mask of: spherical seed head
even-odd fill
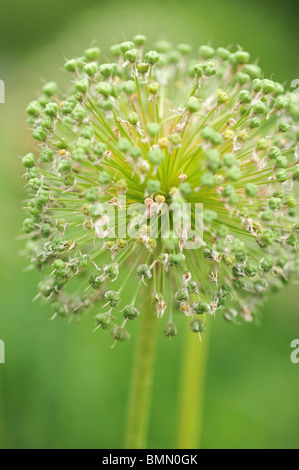
[[[27,106],[28,121],[38,145],[35,152],[23,156],[29,195],[23,228],[30,265],[43,272],[43,279],[38,286],[39,295],[52,305],[52,315],[61,317],[79,315],[88,310],[94,314],[97,328],[110,329],[115,342],[129,339],[125,324],[143,314],[142,305],[137,309],[145,289],[151,292],[151,306],[159,318],[168,317],[162,329],[167,337],[177,336],[174,314],[189,316],[189,330],[199,335],[205,331],[205,317],[222,311],[226,321],[235,321],[241,316],[246,322],[252,321],[265,294],[282,286],[299,272],[297,249],[299,224],[293,187],[299,177],[299,110],[298,99],[277,82],[267,79],[257,65],[249,63],[249,52],[201,46],[193,58],[191,46],[181,43],[175,50],[169,41],[161,41],[146,49],[146,36],[138,35],[134,39],[111,47],[111,53],[117,62],[99,63],[100,49],[95,47],[87,49],[81,57],[70,59],[63,65],[66,71],[73,73],[68,93],[60,92],[55,82],[44,84],[41,97]],[[136,283],[130,299],[123,300],[123,294],[132,278]]]

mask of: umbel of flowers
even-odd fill
[[[37,142],[36,150],[22,157],[29,196],[25,203],[27,214],[23,229],[30,266],[41,271],[43,277],[38,286],[38,294],[51,304],[54,317],[77,317],[87,310],[95,314],[96,328],[109,329],[116,342],[129,339],[129,323],[143,313],[139,306],[141,285],[150,292],[153,312],[163,324],[164,334],[170,337],[178,334],[173,315],[176,305],[194,333],[204,332],[206,316],[222,313],[226,321],[254,321],[258,305],[268,291],[281,289],[299,269],[297,249],[299,226],[293,184],[299,177],[299,99],[281,84],[268,79],[246,51],[202,46],[196,52],[187,44],[173,45],[166,41],[158,41],[150,51],[142,34],[132,40],[111,46],[111,61],[101,60],[100,48],[87,48],[82,56],[67,60],[63,67],[71,74],[67,92],[52,81],[44,85],[40,96],[27,106],[28,123]],[[184,203],[191,203],[191,220],[178,232],[172,219],[168,235],[163,237],[158,225],[158,236],[152,237],[149,218],[156,214],[158,223],[166,207],[173,203],[183,210]],[[136,214],[127,212],[124,218],[112,220],[104,209],[104,204],[120,209],[128,208],[135,203],[144,204],[145,214],[137,237],[118,236],[120,226],[129,226]],[[188,232],[195,228],[195,204],[203,204],[203,221],[201,243],[197,249],[187,250]],[[136,277],[136,287],[129,301],[123,303],[123,294],[130,279]]]

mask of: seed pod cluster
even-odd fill
[[[43,278],[38,285],[38,294],[51,304],[54,316],[67,317],[77,316],[88,310],[94,313],[97,328],[109,329],[116,342],[129,339],[127,324],[139,317],[140,286],[150,290],[153,310],[159,319],[165,316],[164,333],[170,337],[177,334],[172,312],[176,304],[180,313],[188,317],[191,332],[202,334],[206,316],[222,312],[226,321],[253,321],[265,293],[282,288],[299,270],[299,258],[297,251],[299,225],[293,184],[299,179],[299,98],[274,80],[267,79],[246,51],[202,46],[196,52],[187,44],[173,45],[167,41],[159,41],[151,48],[146,48],[146,38],[139,34],[134,39],[112,46],[110,63],[101,61],[100,48],[94,47],[85,50],[82,56],[67,60],[63,67],[71,76],[69,86],[62,90],[53,81],[44,85],[40,96],[27,106],[28,123],[37,142],[36,149],[22,157],[29,196],[25,203],[27,212],[23,229],[30,266],[41,270]],[[166,237],[158,222],[172,203],[183,217],[185,204],[191,205],[190,222],[184,224],[178,233],[173,217]],[[195,204],[202,204],[202,235],[189,235],[195,231]],[[134,275],[137,286],[129,303],[123,303],[122,295],[129,281]],[[130,236],[126,229],[136,225],[136,217],[139,224],[138,236]],[[135,203],[144,206],[144,214],[131,210]],[[188,249],[190,238],[199,244],[198,248]],[[156,215],[155,231],[148,222]],[[107,209],[115,209],[115,218]]]

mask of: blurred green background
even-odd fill
[[[101,3],[93,0],[54,0],[46,3],[35,0],[2,0],[0,20],[0,77],[6,84],[6,104],[0,104],[0,202],[1,208],[0,337],[6,344],[6,365],[0,365],[0,448],[119,448],[122,444],[131,363],[134,346],[134,334],[131,341],[112,349],[110,337],[100,332],[91,335],[94,320],[86,315],[79,324],[60,321],[50,322],[47,308],[32,302],[38,277],[34,272],[24,273],[25,261],[19,254],[23,244],[15,239],[22,223],[23,173],[18,156],[30,151],[33,144],[25,123],[25,108],[28,101],[36,96],[43,80],[56,80],[64,84],[67,78],[62,69],[64,58],[79,54],[94,41],[105,53],[112,42],[130,38],[139,31],[146,34],[150,41],[166,38],[175,42],[189,42],[194,46],[210,41],[213,46],[239,44],[258,58],[266,73],[285,83],[299,77],[298,54],[298,2],[289,0],[282,1],[194,0],[151,1],[147,3],[133,0]],[[299,448],[299,364],[295,365],[290,362],[290,340],[299,338],[298,287],[293,285],[269,300],[262,313],[262,327],[229,325],[220,318],[212,323],[205,401],[202,448]],[[179,336],[171,344],[160,333],[149,439],[149,448],[173,448],[175,441],[176,406],[178,397],[178,375],[181,364],[184,325],[179,322]],[[190,399],[197,400],[190,386]]]

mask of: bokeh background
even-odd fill
[[[101,47],[104,55],[112,42],[127,39],[140,32],[148,36],[149,41],[167,38],[175,43],[189,42],[195,47],[202,43],[226,46],[232,43],[239,44],[258,58],[267,75],[287,84],[299,77],[298,48],[298,1],[236,0],[166,0],[101,2],[93,0],[52,0],[46,3],[35,0],[2,0],[0,19],[0,77],[6,84],[6,103],[0,105],[0,263],[0,337],[6,344],[6,364],[0,366],[0,448],[120,448],[122,440],[134,339],[111,350],[111,338],[100,332],[92,334],[93,320],[86,315],[79,324],[60,321],[50,322],[47,308],[32,302],[39,275],[24,271],[26,263],[19,253],[23,244],[17,238],[22,221],[22,201],[24,194],[20,156],[29,151],[33,144],[25,123],[26,118],[24,110],[28,101],[35,97],[44,80],[56,80],[63,84],[68,79],[62,69],[64,59],[77,55],[93,42]],[[296,285],[285,289],[268,302],[262,312],[261,327],[226,324],[221,318],[212,322],[201,446],[205,448],[299,448],[299,366],[290,362],[291,339],[299,338],[298,289]],[[160,332],[149,438],[149,448],[174,448],[179,369],[182,365],[183,329],[179,323],[179,336],[170,344]],[[190,399],[197,400],[190,385]]]

